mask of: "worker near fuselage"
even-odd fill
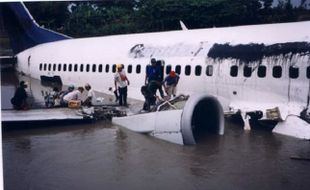
[[[62,91],[58,94],[61,94],[59,95],[60,99],[60,105],[66,105],[66,103],[64,101],[64,96],[65,96],[69,93],[73,91],[75,87],[73,86],[75,85],[69,85],[67,90]]]
[[[85,105],[90,106],[94,105],[94,102],[96,98],[95,96],[95,92],[91,88],[90,84],[86,83],[88,84],[85,84],[85,88],[88,92],[87,93],[87,97],[83,103]]]
[[[77,100],[82,102],[82,94],[84,90],[84,88],[82,87],[78,87],[78,89],[73,91],[69,93],[63,97],[63,102],[65,106],[68,105],[69,101],[72,100]]]
[[[176,71],[170,71],[169,75],[167,76],[163,82],[164,87],[166,92],[170,99],[172,95],[174,97],[176,96],[176,92],[177,88],[176,89],[179,80],[179,76],[174,72]]]
[[[149,87],[150,85],[153,90],[155,87],[155,95],[157,90],[158,89],[162,98],[164,98],[164,94],[162,88],[162,69],[160,64],[157,65],[156,59],[154,58],[152,58],[151,61],[151,65],[146,67],[145,85],[147,84]]]
[[[118,89],[119,93],[119,105],[122,106],[128,106],[127,103],[127,87],[130,83],[127,77],[125,72],[123,70],[123,66],[120,64],[118,64],[116,65],[117,71],[115,74],[114,79],[115,89]]]
[[[19,110],[23,110],[28,108],[27,101],[26,101],[28,96],[26,92],[25,88],[27,88],[27,84],[23,81],[21,81],[18,88],[16,90],[14,96],[11,100],[12,106],[13,104],[14,109]]]

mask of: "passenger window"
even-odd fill
[[[53,71],[56,71],[56,64],[53,64]]]
[[[42,69],[42,65],[43,67],[42,63],[40,63],[39,68],[40,72]]]
[[[89,72],[90,69],[90,65],[88,63],[86,66],[86,72]]]
[[[78,69],[78,65],[76,63],[74,66],[74,72],[77,72]]]
[[[92,72],[96,72],[96,64],[93,64],[92,67]]]
[[[137,65],[136,69],[136,73],[140,73],[141,71],[141,65]]]
[[[107,64],[105,68],[106,73],[110,72],[109,71],[109,65]]]
[[[213,66],[212,65],[208,65],[206,69],[206,75],[208,76],[212,76],[213,74]]]
[[[129,73],[132,73],[132,65],[129,65],[127,69],[128,74]]]
[[[306,74],[308,79],[310,79],[310,66],[308,66],[307,69],[307,73]]]
[[[281,78],[282,74],[282,67],[280,66],[274,66],[273,69],[273,77],[276,78]]]
[[[58,64],[58,71],[61,71],[61,64]]]
[[[266,66],[262,65],[258,67],[258,71],[257,74],[259,78],[264,78],[266,75]]]
[[[69,64],[68,69],[69,72],[73,71],[72,70],[72,64]]]
[[[199,65],[198,64],[195,68],[195,74],[196,76],[200,76],[201,74],[201,66]]]
[[[299,74],[299,68],[291,66],[290,65],[289,72],[289,77],[293,79],[294,79],[298,78]]]
[[[112,72],[115,73],[116,71],[116,64],[113,64],[112,68]]]
[[[232,67],[231,65],[230,74],[232,77],[237,77],[238,73],[238,66],[237,65],[233,65]]]
[[[84,65],[82,63],[80,66],[80,72],[83,72],[84,70]]]
[[[252,72],[252,68],[246,65],[245,64],[243,72],[245,78],[246,77],[251,77]]]
[[[190,75],[191,73],[191,66],[190,65],[186,65],[185,70],[185,75]]]
[[[101,74],[102,70],[102,64],[100,64],[98,68],[98,70]]]
[[[181,73],[181,66],[179,65],[178,64],[175,68],[175,72],[180,75]]]
[[[45,72],[47,68],[47,64],[45,62],[44,66],[44,70]]]
[[[167,76],[170,72],[172,68],[171,65],[167,65],[166,68],[166,74]]]
[[[48,71],[51,71],[51,64],[48,64]]]
[[[66,71],[67,69],[67,65],[65,63],[63,66],[63,71]]]

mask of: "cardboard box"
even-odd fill
[[[70,100],[68,103],[68,107],[71,108],[76,109],[81,107],[81,101],[79,100]]]

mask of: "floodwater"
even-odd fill
[[[293,159],[291,157],[310,158],[310,141],[301,140],[271,133],[270,131],[258,128],[250,131],[243,131],[241,125],[226,119],[224,136],[209,135],[201,144],[193,146],[182,146],[162,141],[149,136],[135,133],[114,125],[106,121],[84,124],[49,126],[37,126],[37,128],[8,130],[3,130],[3,154],[4,184],[5,190],[64,190],[73,189],[77,190],[122,189],[231,189],[291,189],[306,190],[310,189],[310,161]],[[9,108],[8,100],[14,92],[14,87],[18,81],[13,72],[2,71],[1,84],[2,108]],[[37,98],[33,104],[40,102]],[[32,84],[34,91],[36,87]]]

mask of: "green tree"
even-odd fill
[[[43,26],[47,28],[55,30],[59,32],[63,32],[64,30],[65,24],[69,16],[69,12],[67,8],[69,3],[70,2],[51,2],[45,1],[47,2],[26,2],[25,4],[34,18],[38,23],[38,24]]]

